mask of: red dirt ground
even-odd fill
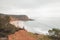
[[[20,30],[15,33],[16,34],[9,35],[9,40],[35,40],[37,39],[33,37],[27,33],[28,32],[24,30]]]

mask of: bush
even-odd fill
[[[51,33],[50,38],[52,38],[54,40],[60,40],[60,29],[54,28],[53,29],[48,31],[49,33],[50,35]]]
[[[14,33],[18,30],[20,29],[18,28],[17,28],[13,25],[12,25],[8,22],[10,21],[9,16],[0,16],[0,37],[8,36],[9,35]]]

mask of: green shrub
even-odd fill
[[[9,22],[10,20],[9,16],[0,16],[0,37],[8,36],[9,35],[14,33],[18,30],[20,29],[18,28],[16,28],[13,24],[12,26]]]
[[[60,40],[60,29],[54,28],[51,30],[48,31],[50,35],[51,33],[53,33],[52,35],[49,37],[52,38],[53,40]],[[54,33],[53,32],[54,32]]]

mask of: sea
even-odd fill
[[[29,32],[40,34],[48,34],[48,30],[52,30],[52,28],[56,28],[60,29],[60,17],[41,17],[43,18],[38,17],[33,19],[35,20],[33,21],[28,21],[24,22],[25,26],[25,29]]]

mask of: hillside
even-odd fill
[[[0,12],[0,17],[8,16],[13,19],[16,20],[28,21],[31,20],[29,21],[33,21],[33,19],[31,19],[26,15],[9,15],[1,13]]]
[[[9,40],[37,40],[37,39],[30,35],[29,35],[27,31],[23,30],[20,30],[15,33],[16,34],[9,35]]]

